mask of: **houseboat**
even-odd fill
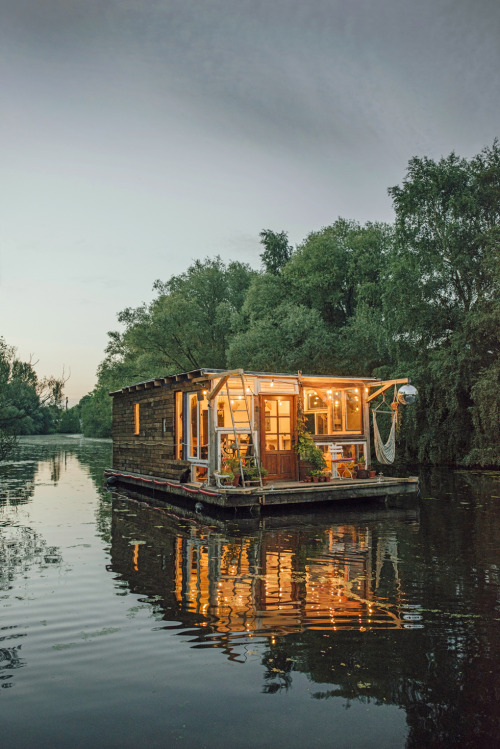
[[[393,414],[404,398],[396,397],[398,385],[408,383],[407,379],[380,381],[374,378],[256,372],[241,370],[199,369],[133,384],[109,394],[113,397],[113,467],[106,471],[109,481],[176,495],[220,507],[246,507],[367,497],[416,491],[418,480],[375,476],[358,478],[357,466],[370,463],[370,403],[394,386]]]

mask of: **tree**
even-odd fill
[[[420,460],[451,463],[463,460],[471,447],[471,435],[476,430],[472,443],[477,443],[479,426],[486,424],[480,394],[488,391],[489,409],[499,410],[500,392],[488,386],[498,368],[499,346],[500,252],[500,147],[497,141],[469,161],[453,154],[436,162],[427,158],[412,158],[403,184],[389,189],[396,213],[396,242],[390,261],[390,269],[384,295],[384,310],[391,356],[419,381],[421,396],[420,414],[425,414],[425,423],[413,432],[413,452]],[[491,441],[498,441],[498,429],[479,440],[492,456]],[[476,448],[475,458],[480,462],[490,460]]]
[[[274,232],[271,230],[264,230],[260,232],[260,243],[264,246],[264,250],[260,255],[265,271],[270,274],[279,275],[291,257],[293,250],[292,246],[288,244],[288,235],[285,231],[279,232]]]
[[[35,371],[33,361],[23,362],[17,358],[16,349],[6,343],[4,339],[0,337],[0,430],[1,454],[5,457],[12,450],[15,443],[12,437],[21,434],[34,434],[47,433],[55,430],[60,411],[64,385],[67,379],[63,374],[61,378],[50,377],[39,379]]]
[[[387,254],[392,242],[392,229],[386,224],[367,224],[363,226],[356,222],[339,218],[335,223],[317,232],[312,232],[294,254],[282,273],[291,287],[291,294],[295,301],[318,311],[327,324],[332,326],[337,332],[355,315],[357,305],[363,303],[372,306],[381,306],[380,282]]]

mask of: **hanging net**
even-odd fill
[[[396,438],[396,427],[398,416],[397,410],[394,410],[391,417],[392,421],[390,432],[387,442],[384,444],[381,438],[377,423],[376,412],[374,409],[373,414],[373,420],[374,442],[375,451],[378,462],[382,464],[392,464],[395,458]]]

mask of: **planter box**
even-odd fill
[[[369,474],[368,470],[364,469],[358,469],[357,473],[356,474],[356,478],[360,479],[364,479],[369,478]]]

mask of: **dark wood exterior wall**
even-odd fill
[[[148,387],[129,392],[113,393],[113,414],[112,427],[113,449],[113,469],[127,471],[169,479],[179,479],[180,475],[190,464],[186,461],[175,460],[175,392],[193,392],[207,388],[207,383],[178,382],[179,383]],[[140,409],[139,434],[134,434],[134,406],[138,402]],[[163,433],[163,419],[166,419],[166,431]]]

